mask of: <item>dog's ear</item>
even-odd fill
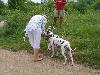
[[[47,30],[47,35],[49,33]]]
[[[53,29],[55,29],[55,27],[53,25]]]
[[[49,26],[50,29],[52,26]]]

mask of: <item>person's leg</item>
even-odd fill
[[[58,17],[54,17],[54,25],[57,25],[57,21]]]
[[[60,26],[64,25],[63,24],[63,17],[60,17]]]
[[[54,25],[57,25],[58,15],[58,10],[54,10]]]
[[[28,39],[31,46],[32,48],[33,46],[34,39],[33,35],[33,31],[28,31]]]
[[[40,54],[40,49],[38,48],[34,48],[34,59],[35,63],[37,61],[43,60],[42,59],[39,54]]]
[[[43,59],[40,57],[40,46],[41,34],[41,30],[35,30],[33,34],[34,38],[33,46],[34,50],[34,61],[38,61]]]
[[[28,33],[29,41],[32,47],[33,47],[33,50],[34,54],[33,52],[34,56],[34,61],[37,61],[42,59],[38,57],[40,57],[40,52],[39,54],[40,48],[40,44],[41,36],[41,32],[35,31],[29,31]]]
[[[60,22],[60,26],[64,25],[63,24],[63,20],[64,14],[64,10],[60,10],[59,13]]]

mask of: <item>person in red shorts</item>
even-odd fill
[[[59,18],[60,21],[60,27],[62,25],[63,21],[64,13],[64,9],[67,2],[67,0],[54,0],[55,5],[54,14],[54,23],[56,24],[58,23],[56,23]]]

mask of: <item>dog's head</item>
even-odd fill
[[[53,37],[53,30],[56,29],[52,26],[48,26],[47,30],[46,31],[46,35],[45,36],[47,41],[50,37]]]
[[[54,26],[53,26],[48,26],[47,31],[52,31],[52,33],[55,28]]]
[[[53,37],[53,32],[49,30],[47,31],[46,32],[46,37],[47,41],[50,37]]]

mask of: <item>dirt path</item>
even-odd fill
[[[94,70],[87,68],[84,67],[80,65],[75,64],[75,66],[73,66],[73,67],[67,64],[68,65],[64,65],[62,64],[63,62],[57,60],[53,60],[53,58],[48,57],[44,56],[44,59],[41,61],[37,62],[33,62],[33,55],[23,51],[21,52],[11,52],[7,50],[1,49],[0,50],[0,75],[100,75],[100,70]]]

